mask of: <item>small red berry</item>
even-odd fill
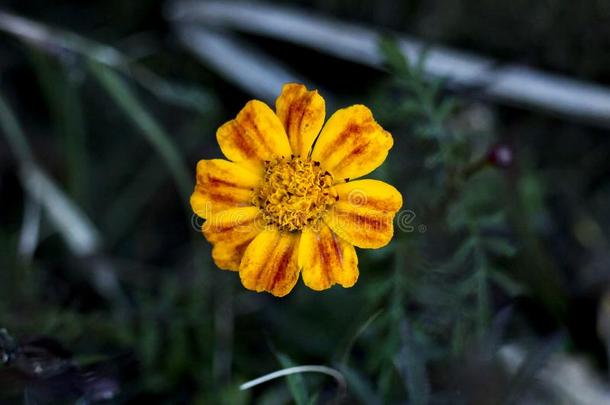
[[[488,152],[487,157],[488,162],[493,165],[498,167],[505,168],[509,167],[513,161],[513,151],[511,147],[505,144],[497,144],[491,148]]]

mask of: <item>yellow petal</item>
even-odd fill
[[[308,157],[312,145],[324,122],[325,116],[325,101],[316,90],[310,91],[302,84],[289,83],[284,85],[281,94],[276,101],[276,112],[285,129],[289,139],[293,154],[303,157]]]
[[[243,254],[250,243],[263,229],[264,225],[261,218],[261,211],[256,207],[240,207],[226,210],[210,216],[205,222],[202,227],[203,234],[209,242],[213,244],[212,256],[217,266],[222,269],[238,271]]]
[[[249,170],[234,163],[222,159],[200,160],[197,165],[197,180],[195,188],[190,200],[192,209],[198,216],[205,218],[214,213],[230,208],[251,205],[254,190],[262,180],[262,171]]]
[[[402,196],[395,188],[388,184],[377,180],[366,179],[340,184],[334,186],[339,198],[326,214],[324,220],[333,231],[348,242],[358,247],[365,248],[378,248],[387,244],[393,236],[393,217],[402,205]]]
[[[297,262],[299,234],[282,232],[274,228],[268,228],[259,234],[252,242],[245,251],[239,270],[241,280],[244,287],[258,292],[265,291],[279,297],[284,296],[290,292],[298,280],[299,272]]]
[[[298,262],[301,269],[304,283],[309,287],[315,290],[324,290],[337,283],[345,287],[352,287],[358,279],[358,261],[354,246],[334,234],[326,224],[321,223],[318,229],[310,227],[304,229],[300,238]]]
[[[352,179],[368,174],[379,166],[385,159],[393,143],[392,135],[383,129],[374,119],[370,110],[362,105],[355,105],[347,108],[341,109],[334,113],[325,125],[317,140],[312,153],[312,159],[321,162],[324,168],[332,173],[336,181],[341,181],[346,178]]]
[[[291,150],[286,133],[279,119],[271,109],[263,102],[256,100],[252,100],[240,111],[236,118],[222,125],[217,132],[217,140],[224,155],[230,160],[251,167],[260,167],[265,160],[271,160],[278,157],[291,155]]]

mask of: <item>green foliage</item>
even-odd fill
[[[392,278],[376,296],[376,306],[389,309],[374,325],[375,333],[368,343],[384,349],[373,351],[367,367],[378,375],[378,390],[386,402],[393,402],[402,396],[396,388],[400,380],[411,403],[428,403],[432,394],[427,370],[431,365],[461,356],[467,347],[486,337],[494,310],[490,289],[495,284],[508,294],[519,294],[524,291],[499,261],[515,256],[517,250],[512,240],[497,233],[508,227],[502,202],[497,196],[506,192],[502,175],[484,160],[486,151],[494,142],[492,135],[455,131],[448,122],[456,110],[457,101],[441,94],[442,83],[425,81],[422,69],[425,59],[415,63],[405,60],[393,41],[384,39],[380,47],[394,76],[375,96],[384,121],[394,124],[393,133],[402,139],[407,134],[413,134],[409,147],[427,152],[419,158],[426,170],[413,176],[405,193],[409,206],[418,209],[416,219],[436,231],[417,235],[419,227],[412,227],[411,233],[397,235]],[[432,255],[426,252],[426,245],[433,243]],[[439,251],[447,252],[441,257],[437,256]]]
[[[388,71],[372,85],[372,99],[358,101],[371,106],[379,122],[393,133],[395,145],[387,162],[373,174],[397,186],[405,198],[404,210],[396,218],[394,240],[385,248],[373,251],[359,250],[360,280],[354,288],[312,292],[300,284],[282,301],[243,290],[236,274],[218,270],[212,263],[208,246],[195,227],[187,204],[197,159],[219,157],[214,135],[216,127],[235,113],[233,104],[242,105],[246,96],[237,92],[235,100],[224,100],[226,88],[181,52],[135,64],[113,48],[60,32],[61,57],[52,49],[27,46],[18,49],[43,101],[42,114],[49,122],[34,123],[0,87],[0,128],[15,162],[16,182],[7,209],[12,217],[0,225],[0,267],[6,270],[0,288],[0,324],[24,341],[31,336],[48,336],[68,346],[80,367],[102,360],[115,364],[122,387],[120,401],[207,404],[285,403],[308,404],[336,402],[371,404],[400,403],[420,404],[469,402],[440,377],[454,366],[503,345],[500,310],[519,296],[540,300],[543,307],[559,317],[565,307],[555,267],[537,237],[549,215],[545,200],[545,179],[531,166],[514,178],[488,160],[488,153],[499,140],[493,122],[477,127],[463,123],[474,105],[447,92],[446,82],[431,80],[424,75],[425,58],[407,61],[395,42],[387,37],[379,43]],[[537,371],[561,343],[553,343],[524,363],[500,396],[509,403],[533,381]],[[277,370],[307,364],[323,364],[340,371],[342,378],[299,372],[243,391],[238,384]],[[20,251],[28,217],[33,221],[34,250],[27,256]],[[199,71],[192,83],[174,81],[170,76],[188,75]],[[29,217],[27,206],[40,210],[40,217]],[[101,57],[104,53],[115,55],[113,64]],[[535,262],[536,273],[521,264]],[[116,359],[123,355],[129,359],[127,367]],[[343,378],[347,385],[347,397],[342,391]],[[77,241],[90,240],[85,249]]]
[[[297,405],[306,405],[310,403],[309,396],[306,389],[305,381],[302,374],[298,373],[296,374],[292,374],[287,377],[288,384],[293,398]],[[295,365],[287,356],[281,353],[275,353],[278,359],[280,364],[283,368],[294,367]]]
[[[419,65],[414,67],[404,60],[391,41],[383,41],[381,48],[386,54],[392,74],[389,86],[401,93],[396,100],[382,88],[379,100],[392,102],[381,109],[384,121],[398,124],[396,134],[411,133],[427,152],[421,159],[426,174],[409,183],[409,189],[435,190],[430,193],[407,193],[414,208],[422,201],[432,202],[417,218],[445,231],[436,237],[454,251],[442,260],[425,256],[423,249],[429,235],[397,232],[397,239],[389,248],[363,256],[361,268],[390,268],[361,281],[364,289],[340,292],[345,308],[360,302],[363,319],[346,334],[339,329],[334,332],[345,344],[338,347],[340,365],[352,396],[367,404],[399,401],[406,396],[412,404],[426,404],[433,395],[428,369],[430,364],[461,353],[467,342],[474,338],[481,339],[488,327],[493,308],[489,295],[489,282],[494,280],[511,292],[520,291],[515,281],[494,264],[495,257],[514,255],[515,247],[504,238],[486,234],[487,229],[506,226],[502,211],[489,196],[489,190],[502,188],[500,175],[485,173],[465,173],[477,158],[468,135],[452,131],[447,125],[456,101],[442,97],[440,84],[425,81]],[[41,321],[32,331],[68,340],[94,336],[94,341],[85,345],[89,351],[102,344],[131,349],[138,360],[139,372],[133,390],[169,395],[190,384],[199,386],[191,395],[199,401],[225,401],[233,384],[224,385],[222,390],[211,389],[227,377],[216,373],[218,354],[226,337],[218,328],[223,319],[206,317],[205,313],[224,311],[228,300],[206,296],[205,269],[195,265],[193,271],[174,275],[175,268],[149,275],[134,273],[134,278],[123,276],[121,290],[130,291],[131,303],[112,314],[100,307],[90,314],[50,307],[36,312]],[[172,174],[184,200],[189,193],[189,178],[179,146],[145,108],[122,78],[111,68],[90,59],[84,67],[117,107],[132,121]],[[54,110],[58,134],[66,134],[67,172],[87,173],[78,169],[83,165],[82,118],[65,113],[60,103]],[[44,57],[32,57],[47,97],[66,93],[65,103],[74,103],[74,92],[59,70]],[[287,377],[290,394],[297,404],[315,403],[322,396],[335,396],[316,378],[312,379],[312,396],[307,391],[304,374],[292,374]],[[256,360],[241,345],[245,334],[240,332],[236,342],[241,370],[252,376],[270,369],[256,367]],[[306,319],[294,301],[284,315],[297,333],[307,333]],[[331,295],[326,303],[314,304],[315,297],[311,294],[304,298],[319,313],[340,310]],[[297,346],[283,346],[276,356],[284,369],[298,364],[283,352],[302,352]],[[139,194],[130,193],[127,200],[119,198],[118,213],[125,210]],[[313,331],[325,327],[326,319],[322,318],[312,324]],[[284,338],[284,333],[276,330],[273,340],[277,347]],[[118,215],[111,212],[107,217],[112,230]],[[15,123],[6,117],[2,122],[9,130]],[[248,323],[229,320],[231,329]],[[353,357],[355,349],[368,353],[365,357]],[[278,307],[265,316],[279,316]],[[179,282],[184,276],[192,280],[187,285]],[[415,303],[421,310],[410,310]],[[28,286],[21,291],[33,291]]]

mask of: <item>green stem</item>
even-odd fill
[[[488,279],[488,265],[487,258],[479,239],[479,235],[475,236],[476,240],[474,253],[477,266],[477,329],[479,339],[482,339],[486,333],[490,317],[490,301]]]

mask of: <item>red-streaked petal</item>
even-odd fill
[[[217,132],[217,140],[224,155],[231,161],[250,167],[261,167],[264,161],[291,154],[291,148],[285,131],[279,119],[269,106],[259,100],[252,100],[240,111],[236,118],[222,125]]]
[[[352,179],[360,177],[371,172],[383,163],[393,143],[392,135],[383,129],[374,119],[370,110],[362,105],[355,105],[350,107],[339,110],[332,115],[325,125],[320,134],[313,149],[311,159],[320,162],[325,169],[332,173],[336,181],[342,181],[347,178]]]
[[[247,247],[258,234],[263,231],[264,225],[259,208],[253,207],[243,207],[226,210],[210,216],[205,222],[202,227],[203,234],[209,242],[213,244],[212,256],[217,266],[222,269],[237,271],[241,262],[242,257]]]
[[[301,269],[304,283],[309,287],[315,290],[323,290],[329,288],[336,283],[344,287],[351,287],[356,283],[359,274],[358,267],[358,259],[354,247],[334,233],[330,229],[326,224],[322,223],[316,228],[310,227],[303,229],[300,241],[298,262]]]
[[[393,235],[393,218],[402,205],[402,196],[393,186],[378,180],[365,179],[336,185],[334,187],[339,199],[329,210],[324,217],[324,221],[334,232],[347,241],[358,247],[365,248],[378,248],[388,244]]]
[[[276,101],[276,112],[285,129],[289,139],[293,154],[306,158],[309,154],[313,143],[320,131],[324,122],[325,116],[325,101],[316,90],[310,91],[302,84],[289,83],[283,86],[282,92]]]
[[[290,292],[298,281],[299,271],[297,263],[299,234],[295,233],[281,232],[274,228],[264,230],[258,235],[247,248],[242,259],[239,271],[242,283],[245,288],[259,292],[265,291],[279,297],[284,296]]]
[[[192,209],[198,216],[205,218],[217,212],[231,208],[238,207],[250,206],[252,201],[255,188],[262,182],[262,172],[249,170],[237,164],[222,159],[200,160],[197,165],[197,180],[195,188],[190,200]]]

